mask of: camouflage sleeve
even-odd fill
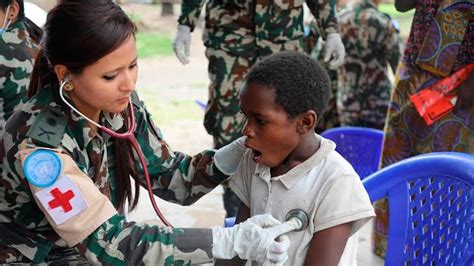
[[[205,0],[182,0],[181,9],[181,14],[179,18],[178,19],[178,23],[182,25],[186,25],[190,27],[192,32],[193,31],[197,23],[201,13],[202,8],[205,2]]]
[[[0,102],[0,131],[3,131],[6,121],[13,112],[20,108],[23,103],[27,101],[27,86],[29,79],[29,74],[31,71],[32,65],[31,61],[22,61],[17,58],[7,58],[8,53],[3,53],[2,48],[0,48],[0,84],[1,91],[0,93],[1,97]],[[2,46],[1,40],[0,42],[0,47]]]
[[[306,0],[307,4],[315,18],[319,28],[321,31],[320,33],[322,38],[325,39],[328,33],[333,33],[338,32],[338,22],[336,16],[336,0]]]
[[[211,229],[181,229],[165,227],[154,225],[137,224],[132,222],[125,222],[125,218],[117,214],[104,223],[76,247],[92,264],[109,265],[187,265],[212,262],[212,234]]]
[[[154,124],[149,113],[143,105],[141,105],[136,115],[137,121],[137,131],[136,136],[140,146],[146,158],[148,170],[153,184],[153,190],[154,194],[165,200],[182,204],[183,205],[189,205],[195,202],[201,197],[211,191],[228,177],[221,172],[215,165],[213,160],[214,150],[206,150],[196,155],[191,156],[178,152],[173,152],[164,140],[160,131]],[[138,163],[142,186],[147,184],[140,164]]]
[[[389,24],[385,32],[385,41],[382,43],[385,43],[385,51],[386,59],[390,66],[394,74],[395,74],[398,65],[402,55],[403,51],[403,43],[399,33],[399,31],[396,20],[389,19]]]

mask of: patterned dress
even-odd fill
[[[422,89],[451,74],[462,67],[474,62],[474,5],[473,1],[441,0],[419,0],[416,4],[416,9],[410,34],[402,61],[397,71],[396,87],[391,97],[391,102],[389,107],[381,165],[384,167],[409,157],[430,152],[447,151],[474,153],[474,113],[462,109],[451,112],[428,127],[415,109],[409,97]],[[388,209],[386,199],[376,203],[377,215],[375,233],[375,253],[381,256],[386,254],[388,226]]]

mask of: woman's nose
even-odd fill
[[[120,89],[126,91],[133,91],[135,88],[136,83],[136,79],[134,75],[129,73],[125,76],[125,77],[121,85]]]

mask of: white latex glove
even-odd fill
[[[185,65],[189,63],[190,50],[191,38],[191,34],[190,27],[185,25],[178,25],[177,30],[175,37],[173,41],[173,48],[176,56],[183,65]]]
[[[280,266],[284,264],[284,262],[286,262],[288,258],[288,254],[286,252],[284,253],[279,253],[273,252],[268,254],[267,259],[264,261],[263,266]],[[278,237],[277,237],[276,241],[282,243],[288,243],[288,245],[290,245],[290,241],[288,236],[286,235],[282,235]]]
[[[245,221],[230,228],[212,228],[213,238],[213,242],[212,253],[215,259],[231,259],[237,255],[242,259],[254,260],[260,263],[264,263],[267,260],[277,263],[286,261],[288,249],[290,245],[288,236],[281,238],[277,242],[275,238],[292,230],[287,224],[281,223],[268,214],[254,216]]]
[[[344,61],[345,53],[345,49],[343,44],[339,33],[329,33],[326,38],[324,49],[324,56],[323,58],[325,62],[329,62],[330,61],[332,55],[333,58],[329,64],[329,68],[332,69],[336,69],[342,65]]]
[[[223,173],[230,176],[230,175],[234,174],[243,155],[247,149],[244,144],[246,137],[244,136],[217,150],[214,156],[214,162],[217,168]]]

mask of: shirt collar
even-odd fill
[[[320,146],[318,150],[311,156],[306,160],[300,164],[290,170],[286,173],[282,175],[272,178],[275,181],[280,181],[287,189],[291,189],[291,187],[295,184],[312,169],[318,164],[325,159],[330,152],[335,150],[336,144],[330,140],[315,134],[315,137],[320,141]],[[259,177],[263,179],[268,183],[270,179],[270,168],[266,166],[261,164],[257,164],[255,174]]]
[[[76,112],[70,109],[70,116],[75,125],[73,131],[75,135],[78,139],[78,142],[82,149],[88,146],[91,141],[97,138],[101,144],[107,142],[111,137],[110,135],[99,129],[96,131],[92,130],[87,120]],[[101,116],[100,114],[99,124],[116,132],[120,130],[124,124],[123,117],[119,114],[115,114],[107,112],[102,112]]]

